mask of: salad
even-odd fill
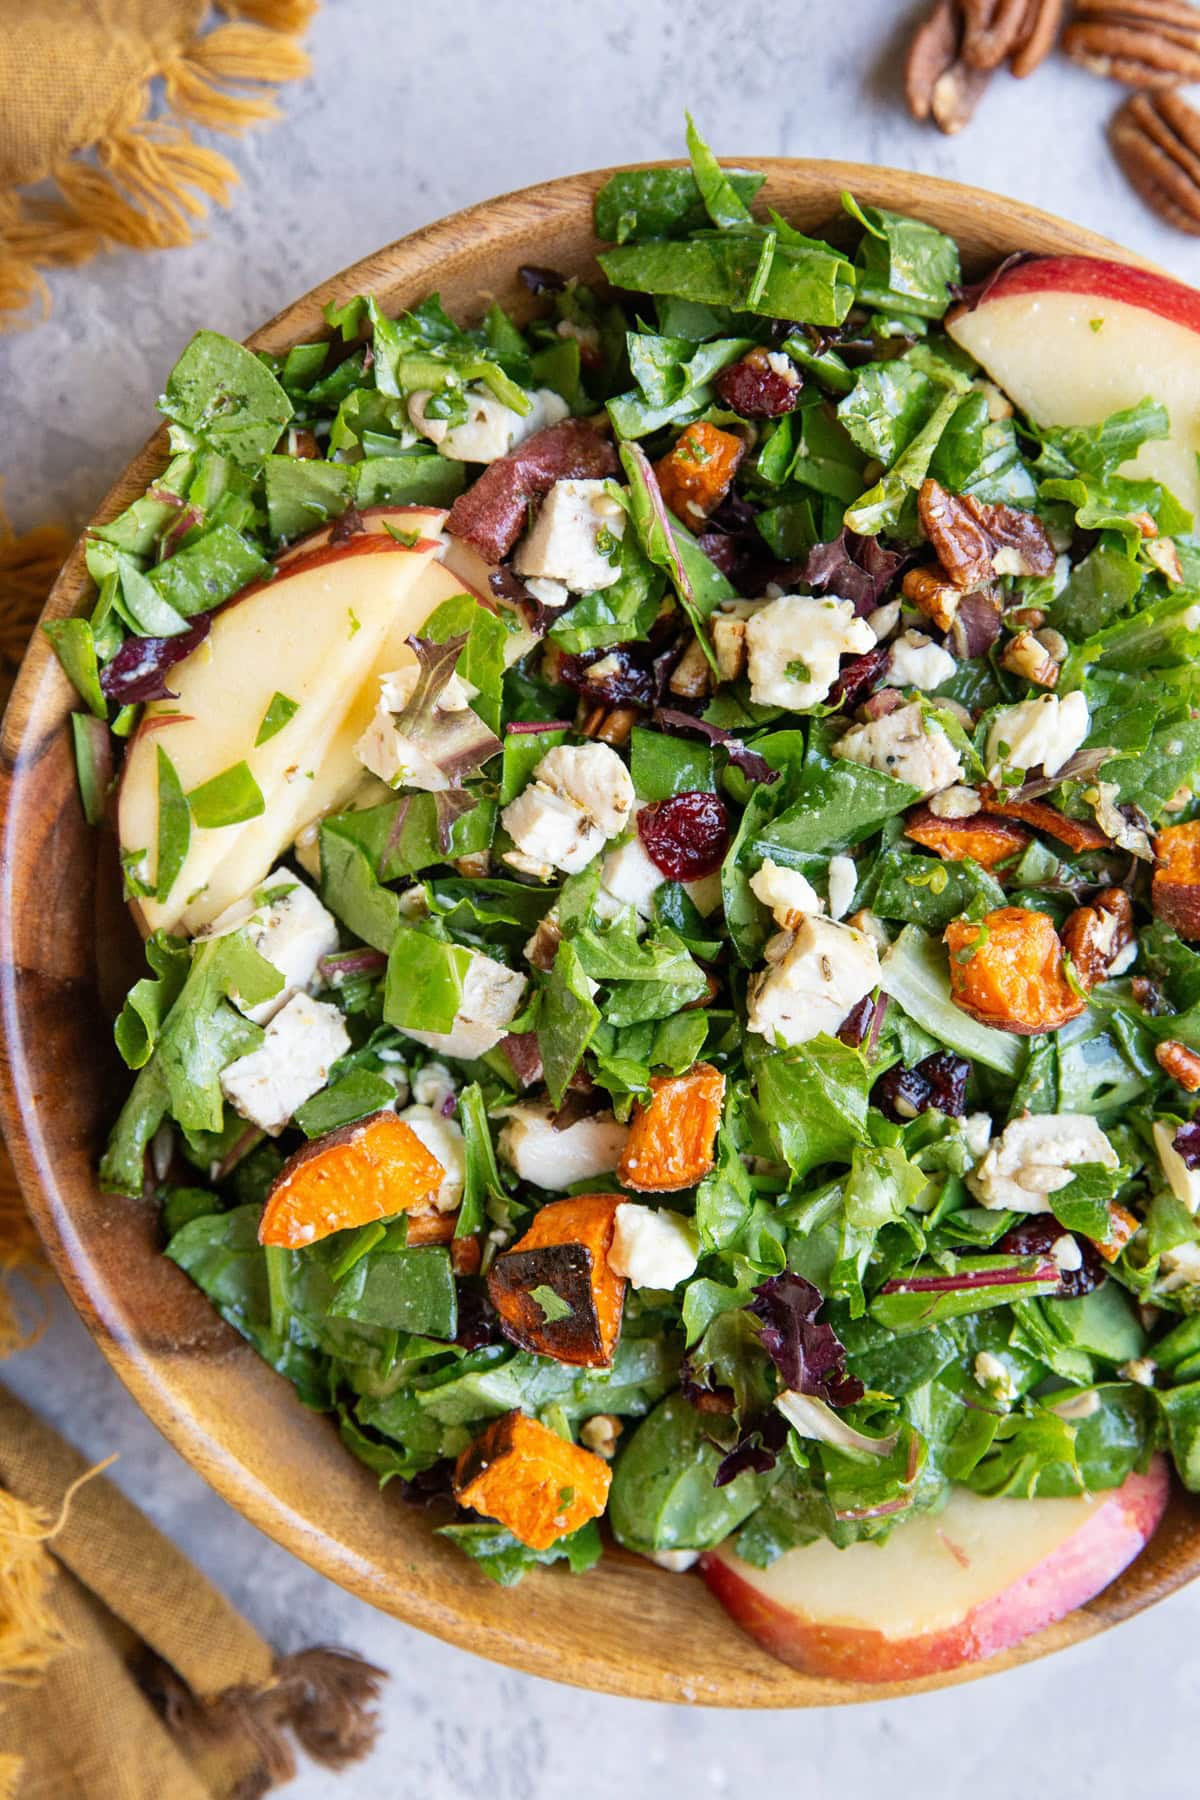
[[[164,1252],[382,1480],[443,1510],[439,1532],[505,1585],[536,1563],[595,1564],[602,1536],[676,1569],[723,1544],[754,1570],[794,1551],[902,1537],[959,1493],[1029,1502],[1117,1490],[1168,1454],[1184,1486],[1200,1491],[1200,744],[1200,554],[1184,499],[1128,464],[1172,432],[1155,394],[1092,425],[1034,423],[963,345],[987,295],[963,286],[957,245],[932,225],[846,199],[827,243],[754,206],[761,175],[722,169],[692,128],[690,168],[616,173],[595,197],[603,287],[528,266],[529,318],[456,322],[434,296],[395,318],[365,295],[328,308],[329,337],[272,357],[200,331],[165,384],[171,458],[141,498],[86,539],[94,610],[45,627],[84,704],[71,720],[87,817],[113,823],[148,960],[114,1027],[132,1083],[99,1167],[105,1189],[158,1201]]]

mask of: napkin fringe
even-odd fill
[[[217,0],[229,21],[189,40],[139,77],[93,148],[92,161],[73,155],[61,158],[50,170],[51,195],[0,194],[0,327],[27,324],[49,310],[49,292],[40,270],[80,264],[103,248],[154,249],[189,245],[209,203],[225,205],[239,175],[227,156],[195,141],[188,124],[232,136],[279,113],[269,88],[304,77],[311,64],[298,39],[315,11],[315,0]],[[165,110],[153,117],[149,81],[162,79]]]
[[[263,1687],[236,1686],[206,1700],[197,1697],[167,1661],[151,1654],[137,1670],[139,1682],[158,1708],[168,1729],[190,1761],[202,1761],[205,1749],[243,1739],[254,1745],[257,1767],[239,1792],[236,1800],[254,1800],[297,1774],[292,1737],[313,1761],[337,1771],[367,1755],[377,1739],[379,1724],[371,1710],[387,1674],[350,1651],[319,1645],[278,1659],[272,1680]]]

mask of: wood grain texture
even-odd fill
[[[65,719],[75,699],[40,633],[29,650],[0,738],[0,1004],[4,1041],[3,1104],[11,1147],[29,1206],[70,1296],[115,1369],[163,1433],[230,1503],[294,1552],[363,1599],[480,1655],[581,1686],[652,1699],[758,1707],[840,1704],[955,1683],[1078,1642],[1154,1602],[1200,1572],[1200,1507],[1177,1492],[1163,1526],[1139,1561],[1090,1605],[1009,1653],[977,1666],[914,1684],[874,1687],[806,1677],[767,1657],[724,1614],[697,1578],[674,1577],[616,1549],[584,1580],[538,1569],[515,1592],[495,1588],[469,1562],[432,1536],[427,1518],[387,1492],[342,1447],[330,1422],[303,1409],[294,1394],[214,1312],[184,1274],[160,1255],[154,1207],[98,1193],[95,1157],[128,1081],[111,1048],[110,1016],[125,988],[133,937],[115,894],[114,845],[87,832],[77,802]],[[493,296],[521,314],[532,305],[515,272],[526,261],[585,275],[594,271],[590,202],[607,171],[572,177],[473,207],[378,252],[284,310],[249,341],[273,352],[324,334],[323,304],[369,290],[395,310],[437,288],[453,314],[476,316]],[[1130,257],[1102,239],[1022,205],[958,185],[858,165],[745,158],[768,174],[764,197],[802,228],[829,227],[845,187],[864,201],[918,213],[957,236],[972,275],[1013,249]],[[100,507],[97,523],[110,519],[141,490],[163,462],[164,434],[155,435]],[[88,585],[78,545],[52,593],[46,616],[63,617],[82,608]]]

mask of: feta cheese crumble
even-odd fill
[[[621,834],[632,815],[635,797],[632,779],[618,754],[608,745],[592,743],[579,747],[559,746],[548,752],[535,768],[531,782],[502,812],[501,823],[517,847],[502,857],[512,868],[546,881],[556,869],[567,874],[580,873],[609,840]]]
[[[223,1093],[239,1114],[271,1136],[279,1136],[298,1108],[327,1084],[330,1067],[351,1049],[351,1041],[339,1008],[297,992],[267,1025],[262,1043],[255,1050],[231,1063],[219,1076]]]
[[[782,595],[755,612],[745,625],[752,702],[799,711],[824,701],[838,675],[842,655],[862,654],[875,646],[875,635],[867,621],[856,617],[852,601],[833,597],[819,598]]]
[[[892,644],[889,661],[883,681],[885,687],[913,687],[923,690],[933,690],[949,680],[957,667],[955,658],[927,636],[914,630],[907,630]]]
[[[457,1121],[446,1117],[429,1105],[413,1104],[399,1113],[400,1120],[408,1125],[424,1146],[443,1167],[443,1180],[432,1200],[432,1209],[443,1213],[455,1211],[461,1203],[465,1181],[465,1141],[463,1132]]]
[[[1027,771],[1040,766],[1048,777],[1056,774],[1078,750],[1088,735],[1090,720],[1086,698],[1078,690],[1061,698],[1053,694],[1038,695],[997,712],[988,730],[986,753],[990,781],[999,785],[1005,770]]]
[[[200,936],[213,939],[242,929],[252,947],[283,975],[281,991],[255,1006],[246,1006],[234,992],[230,997],[248,1019],[265,1026],[297,992],[308,992],[316,983],[320,959],[337,951],[339,939],[336,921],[309,887],[286,869],[275,869],[254,894],[234,903],[216,918]]]
[[[691,1220],[670,1209],[655,1209],[639,1203],[627,1202],[617,1207],[608,1262],[613,1272],[628,1279],[634,1288],[673,1289],[693,1273],[699,1260],[700,1246],[699,1234]]]
[[[620,543],[627,523],[623,507],[610,495],[606,481],[597,479],[558,480],[543,501],[532,529],[520,543],[513,561],[518,575],[557,582],[573,593],[587,593],[611,587],[620,577]]]
[[[565,401],[550,389],[541,388],[528,395],[532,403],[529,413],[523,415],[501,402],[484,387],[471,385],[462,391],[467,417],[457,421],[428,416],[428,407],[434,396],[432,390],[413,391],[408,400],[408,415],[414,427],[436,446],[441,455],[452,460],[475,463],[489,463],[501,457],[531,435],[565,418],[570,410]]]
[[[749,881],[749,885],[756,898],[771,911],[776,923],[786,929],[794,928],[802,917],[822,912],[822,901],[804,875],[779,865],[767,857]]]

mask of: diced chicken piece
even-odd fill
[[[522,1179],[549,1190],[557,1190],[614,1171],[620,1159],[628,1136],[628,1126],[618,1123],[609,1112],[583,1118],[561,1130],[554,1129],[550,1108],[523,1103],[512,1108],[498,1139],[498,1153]]]
[[[914,787],[925,798],[959,782],[963,772],[960,756],[938,723],[926,719],[918,702],[913,702],[869,723],[854,727],[834,743],[833,754],[879,770]]]
[[[828,909],[830,917],[839,921],[848,911],[853,902],[858,882],[858,872],[854,860],[847,855],[839,854],[831,858],[828,867]]]
[[[222,1091],[238,1113],[269,1135],[278,1136],[301,1105],[327,1084],[330,1067],[349,1051],[351,1043],[341,1012],[334,1006],[298,992],[266,1026],[264,1039],[257,1049],[231,1063],[220,1075]]]
[[[431,792],[446,791],[451,785],[449,776],[435,760],[398,729],[396,717],[408,705],[417,684],[419,669],[415,663],[381,677],[379,702],[371,724],[355,746],[355,754],[366,769],[390,787],[412,787]],[[467,709],[479,690],[452,673],[436,703],[440,712],[461,712]]]
[[[766,946],[767,967],[753,978],[748,993],[748,1027],[773,1042],[791,1047],[809,1041],[822,1033],[833,1034],[852,1008],[878,984],[879,966],[876,944],[863,931],[816,916],[804,916],[796,930],[780,933]]]
[[[1111,1170],[1120,1166],[1117,1154],[1093,1116],[1064,1113],[1028,1115],[1012,1120],[998,1139],[994,1140],[973,1172],[966,1177],[968,1185],[983,1207],[1041,1214],[1051,1210],[1049,1196],[1070,1184],[1073,1169],[1084,1164],[1099,1164]]]
[[[265,1026],[297,992],[310,991],[316,983],[319,959],[336,951],[339,939],[336,921],[309,887],[286,869],[273,870],[259,890],[228,908],[201,935],[206,938],[217,937],[242,929],[255,950],[279,971],[285,983],[277,994],[253,1007],[243,1006],[236,995],[230,996],[251,1021]]]
[[[612,586],[620,575],[620,545],[627,519],[622,505],[612,497],[605,480],[587,479],[557,481],[541,505],[535,523],[514,554],[514,566],[519,576],[558,581],[573,593],[588,593]]]

